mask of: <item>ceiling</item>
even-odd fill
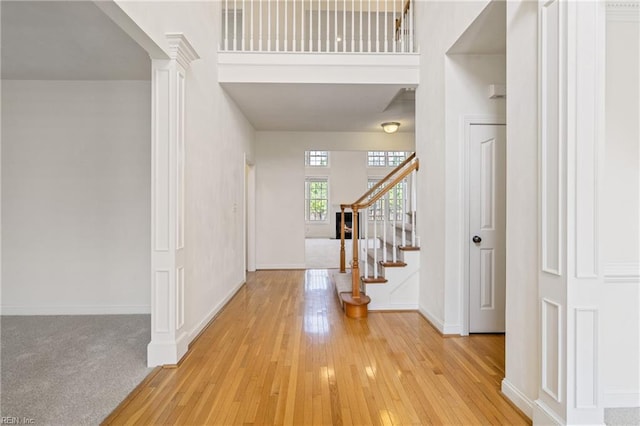
[[[225,83],[223,86],[257,130],[274,131],[381,131],[380,123],[387,121],[396,121],[401,123],[400,132],[413,132],[415,119],[415,92],[399,85],[351,84],[287,84]]]
[[[2,79],[37,80],[149,80],[151,75],[151,62],[147,53],[112,21],[91,1],[2,1],[1,25],[2,53],[1,69]]]
[[[495,0],[488,4],[485,8],[452,46],[447,53],[452,54],[506,54],[506,2]]]

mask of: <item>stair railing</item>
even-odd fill
[[[226,52],[329,53],[392,53],[397,54],[414,52],[414,14],[412,0],[222,0],[222,34],[220,50]]]
[[[381,255],[383,265],[398,264],[396,252],[398,248],[409,250],[416,247],[416,225],[415,221],[416,199],[416,173],[419,169],[419,161],[413,153],[390,173],[372,187],[366,193],[353,203],[340,205],[341,215],[340,234],[341,238],[340,253],[340,272],[346,273],[345,235],[346,231],[345,218],[345,210],[352,210],[352,227],[351,231],[353,246],[353,255],[351,264],[352,274],[352,298],[359,299],[361,290],[360,263],[360,254],[364,256],[363,282],[376,282],[381,280],[379,273],[379,250],[382,250]],[[391,244],[392,262],[388,263],[387,247],[388,243],[387,239],[389,223],[392,223],[391,237]],[[369,248],[373,248],[373,274],[369,275],[369,268],[367,257]],[[409,225],[406,220],[409,215],[412,234],[411,246],[407,245],[405,234]],[[401,217],[401,241],[402,245],[398,245],[396,233],[398,226],[398,217]],[[359,232],[360,226],[358,212],[362,212],[363,232]],[[372,227],[373,239],[369,238],[369,227]],[[399,194],[403,195],[401,200],[397,199]],[[362,251],[358,246],[362,244]],[[393,206],[391,201],[393,193]]]

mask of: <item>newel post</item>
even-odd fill
[[[354,205],[352,211],[353,211],[352,216],[352,233],[353,253],[352,276],[352,297],[356,299],[360,298],[360,277],[359,268],[358,245],[358,237],[359,239],[358,230],[359,225],[358,222],[358,207]]]

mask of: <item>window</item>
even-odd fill
[[[311,167],[328,167],[329,159],[329,155],[328,151],[305,151],[305,165]]]
[[[395,167],[401,164],[407,157],[407,153],[405,152],[387,152],[387,161],[388,166]]]
[[[386,153],[382,151],[369,151],[368,154],[368,166],[373,167],[382,167],[386,166]]]
[[[371,220],[383,220],[386,211],[387,219],[391,221],[395,220],[400,221],[403,219],[404,206],[407,183],[406,179],[388,191],[388,208],[385,206],[387,198],[387,194],[379,199],[376,203],[369,208],[368,217]],[[378,183],[379,179],[368,179],[368,188],[370,189]]]
[[[395,167],[401,164],[407,157],[408,152],[388,151],[368,151],[368,167]]]
[[[384,216],[384,206],[385,198],[384,196],[378,200],[375,204],[369,207],[368,212],[368,216],[369,220],[382,220]],[[373,188],[379,181],[379,179],[368,179],[368,189]],[[380,188],[370,195],[374,196],[383,188]]]
[[[327,178],[314,178],[305,178],[305,220],[308,222],[323,222],[328,220],[328,182]]]

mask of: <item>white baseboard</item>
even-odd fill
[[[189,344],[193,341],[214,318],[220,311],[235,295],[245,283],[243,280],[242,282],[233,287],[228,293],[190,332],[188,340]]]
[[[182,333],[176,340],[175,342],[150,342],[147,346],[147,365],[149,368],[164,365],[177,365],[187,352],[188,348],[188,343],[186,333]]]
[[[418,310],[442,335],[460,335],[462,330],[460,325],[456,325],[446,324],[437,318],[424,308],[419,305]]]
[[[560,426],[565,424],[564,420],[561,418],[542,401],[538,399],[534,402],[533,407],[533,425],[545,425]]]
[[[149,305],[97,305],[93,306],[89,305],[81,306],[30,306],[8,305],[2,305],[0,308],[1,315],[31,316],[42,315],[113,315],[136,314],[150,314],[151,310]]]
[[[409,311],[414,311],[418,309],[418,304],[377,304],[372,301],[368,306],[368,311],[400,311],[404,310]]]
[[[605,390],[603,397],[604,401],[604,408],[623,408],[640,407],[640,392],[606,392]]]
[[[510,381],[505,378],[502,380],[501,389],[502,393],[517,407],[526,415],[531,419],[533,418],[533,401],[530,399],[510,382]]]
[[[306,269],[306,265],[304,264],[262,264],[256,266],[256,270],[278,270],[299,269]]]

